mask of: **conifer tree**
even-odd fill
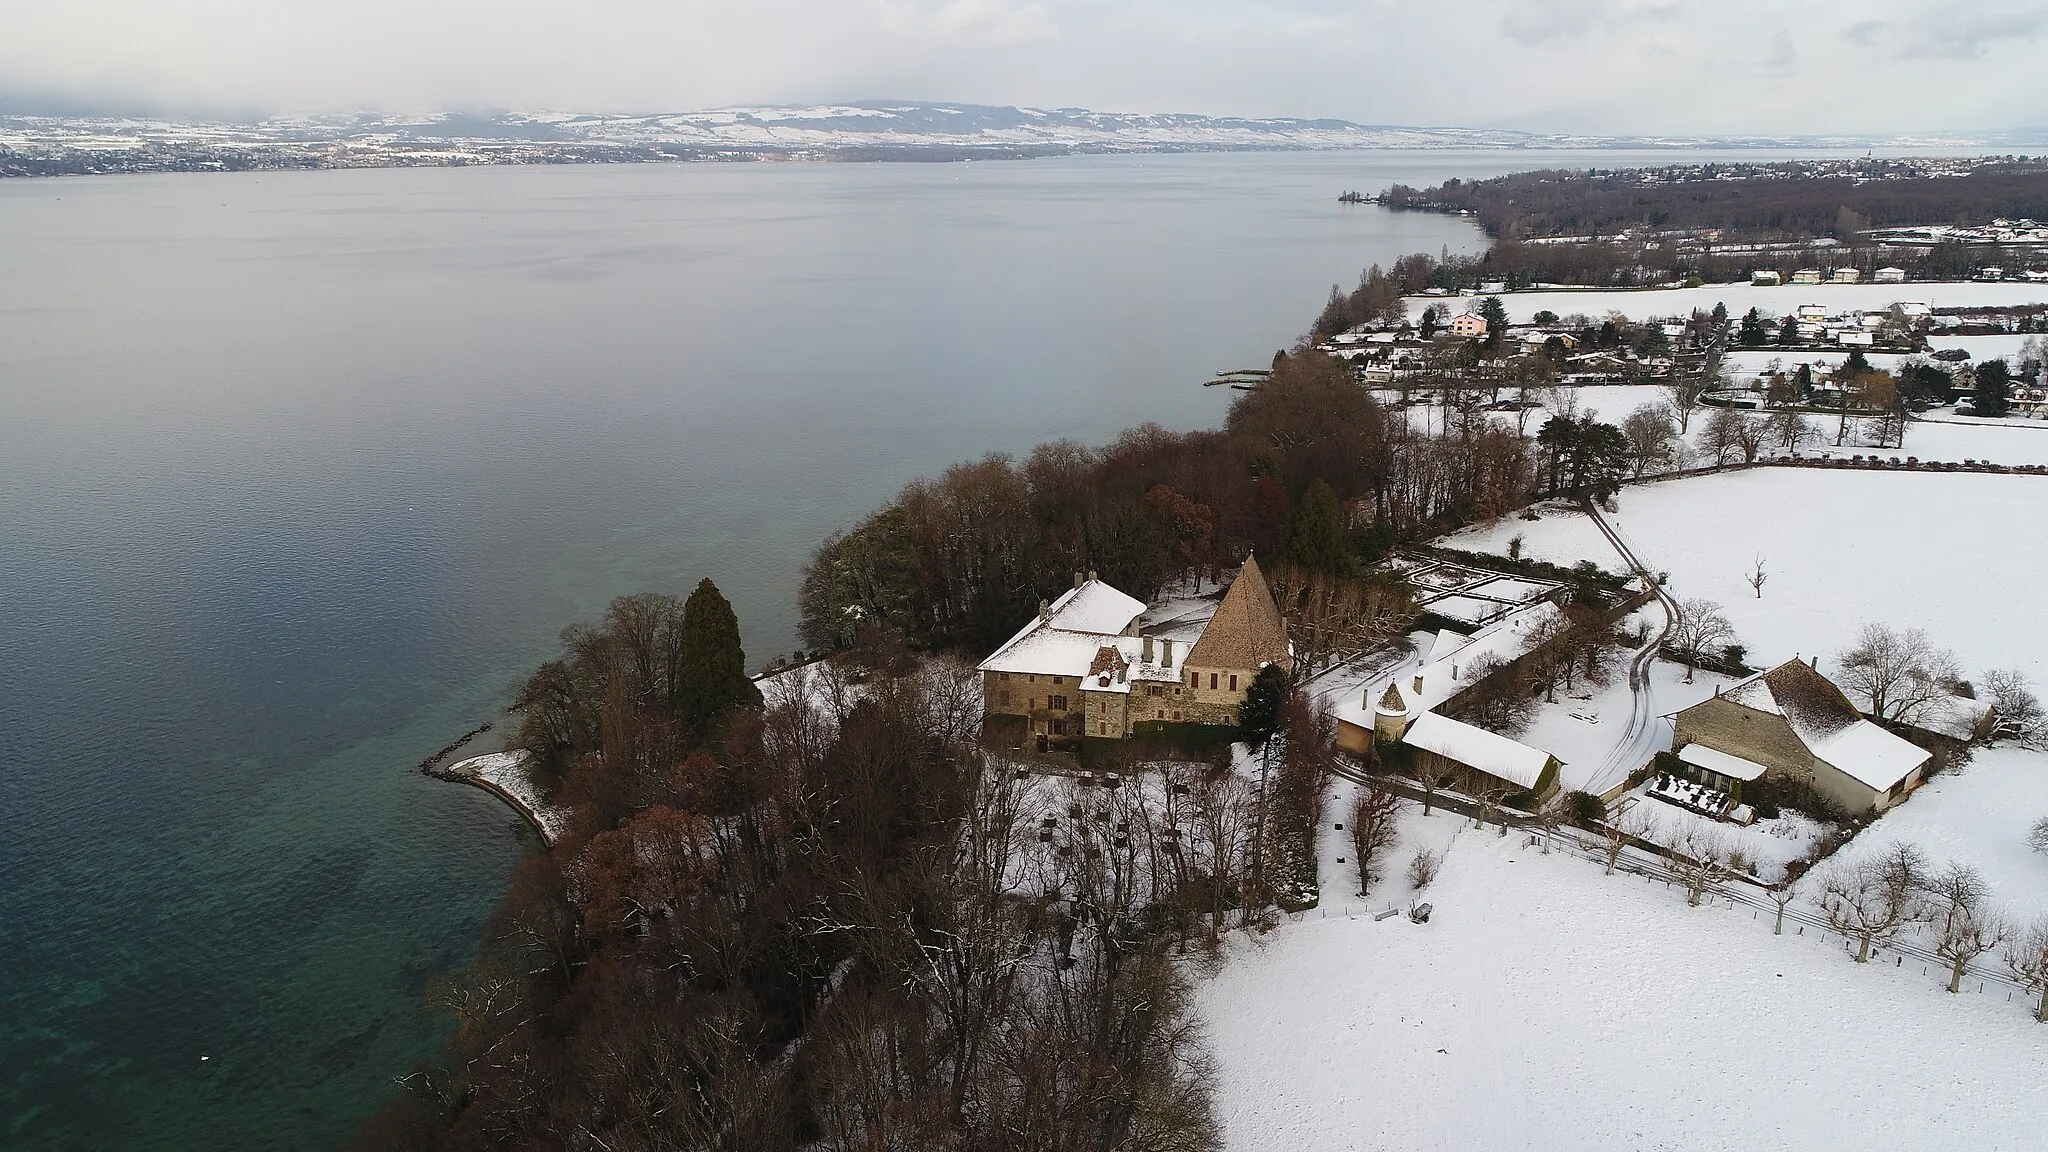
[[[1318,479],[1307,490],[1288,528],[1284,549],[1285,560],[1305,570],[1341,578],[1355,574],[1358,562],[1347,537],[1341,508],[1334,491],[1327,482]]]
[[[712,723],[736,707],[758,707],[762,696],[745,671],[745,661],[736,613],[709,577],[702,580],[685,601],[679,632],[680,656],[675,688],[675,709],[677,717],[693,735],[702,736]]]

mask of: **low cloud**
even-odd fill
[[[1891,26],[1884,20],[1865,20],[1848,26],[1841,31],[1841,39],[1847,42],[1864,46],[1871,46]]]
[[[1560,0],[1547,4],[1520,3],[1501,19],[1501,31],[1510,38],[1526,42],[1541,43],[1581,38],[1594,33],[1609,30],[1618,25],[1646,20],[1666,20],[1678,15],[1680,6],[1669,0]]]
[[[1040,3],[1013,4],[1000,0],[948,0],[933,5],[915,0],[877,0],[883,23],[892,33],[908,38],[936,38],[990,44],[1024,44],[1057,38],[1061,30],[1048,9]]]
[[[1900,55],[1907,58],[1960,59],[1983,59],[1988,45],[2007,40],[2034,40],[2048,25],[2048,13],[2034,11],[1962,18],[1939,18],[1916,30],[1913,40]]]

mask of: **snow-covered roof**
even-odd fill
[[[1877,791],[1887,791],[1932,757],[1930,753],[1866,720],[1839,688],[1804,662],[1794,660],[1740,682],[1723,694],[1724,698],[1762,712],[1781,716],[1813,756]]]
[[[1526,789],[1535,789],[1544,769],[1552,760],[1551,754],[1508,738],[1431,712],[1425,712],[1411,723],[1403,737],[1403,744],[1430,751]]]
[[[1091,579],[1064,594],[1051,605],[1047,620],[1052,627],[1073,631],[1113,635],[1121,633],[1146,610],[1144,603],[1098,580]]]
[[[1025,625],[978,667],[983,671],[1085,676],[1101,647],[1119,637],[1145,610],[1145,604],[1098,580],[1090,579],[1065,593]]]
[[[1361,728],[1373,728],[1373,709],[1390,685],[1406,704],[1405,714],[1413,715],[1436,707],[1455,697],[1475,682],[1475,669],[1490,662],[1505,663],[1524,655],[1546,623],[1561,613],[1556,604],[1540,600],[1476,631],[1461,644],[1452,645],[1445,637],[1456,637],[1455,632],[1441,632],[1430,642],[1430,652],[1418,661],[1405,663],[1365,684],[1362,692],[1335,705],[1334,718]]]
[[[1745,781],[1752,781],[1762,776],[1766,769],[1763,765],[1697,744],[1687,744],[1677,753],[1680,760],[1727,778]]]
[[[1865,719],[1851,726],[1820,746],[1809,746],[1816,757],[1875,790],[1886,792],[1932,758],[1931,752],[1920,748]]]

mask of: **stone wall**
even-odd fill
[[[984,706],[988,714],[1024,717],[1029,723],[1029,731],[1035,734],[1079,735],[1082,718],[1083,690],[1078,678],[1020,673],[983,672]],[[1065,708],[1054,707],[1063,701]]]

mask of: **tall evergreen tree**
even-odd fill
[[[675,691],[675,714],[693,735],[702,736],[716,720],[737,707],[758,707],[762,696],[745,671],[745,660],[736,613],[710,578],[702,579],[686,600],[679,630],[679,657]]]
[[[1238,707],[1239,729],[1249,743],[1262,745],[1278,727],[1282,708],[1287,696],[1289,684],[1286,670],[1277,665],[1269,664],[1260,670],[1248,686],[1245,698]]]
[[[1991,358],[1976,367],[1972,404],[1974,414],[1981,417],[2002,417],[2008,414],[2010,406],[2010,373],[2005,360]]]
[[[1350,546],[1340,504],[1328,482],[1318,479],[1309,488],[1303,497],[1288,528],[1283,550],[1286,561],[1303,569],[1341,578],[1355,575],[1358,561]]]

